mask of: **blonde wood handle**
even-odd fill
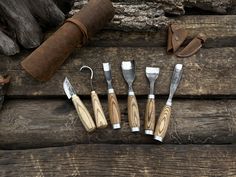
[[[86,131],[91,132],[95,130],[96,128],[96,127],[92,118],[90,114],[85,106],[77,95],[73,95],[72,98],[73,103],[75,107],[79,117],[82,123],[86,130]]]
[[[147,105],[146,104],[145,120],[145,127],[144,125],[145,130],[152,130],[150,131],[154,132],[155,124],[155,99],[151,98],[148,98]]]
[[[128,98],[128,114],[129,124],[133,132],[134,131],[139,131],[140,126],[140,122],[139,111],[137,101],[135,95],[129,95]],[[137,130],[134,130],[135,129]]]
[[[166,104],[162,111],[159,118],[155,129],[154,138],[162,142],[166,134],[168,127],[170,119],[171,113],[171,106],[168,106]]]
[[[102,106],[99,100],[98,96],[95,91],[92,91],[91,94],[92,103],[94,112],[95,120],[97,128],[103,128],[107,127],[108,124],[102,108]]]
[[[120,109],[118,103],[117,98],[115,93],[109,93],[108,96],[108,103],[109,115],[111,123],[112,124],[120,124],[121,120],[121,116]]]

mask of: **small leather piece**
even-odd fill
[[[7,91],[8,86],[10,82],[10,76],[6,75],[0,75],[0,111],[1,109],[4,101],[4,97]]]
[[[188,33],[187,31],[180,27],[176,24],[170,24],[168,28],[168,34],[167,51],[168,53],[173,52],[175,53],[180,47],[183,43],[187,37]]]
[[[205,34],[201,33],[199,33],[184,49],[179,52],[176,53],[176,56],[183,58],[192,56],[193,55],[199,51],[203,44],[206,40],[207,38]]]
[[[22,67],[30,74],[35,78],[40,81],[48,81],[54,74],[59,67],[63,64],[66,59],[77,46],[82,47],[88,40],[92,36],[114,17],[114,9],[110,0],[90,0],[86,6],[84,7],[77,13],[69,19],[65,21],[64,25],[62,26],[50,37],[40,46],[26,58],[21,62]]]

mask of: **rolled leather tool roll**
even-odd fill
[[[66,59],[77,46],[82,47],[90,37],[103,27],[107,23],[113,18],[114,14],[114,9],[110,0],[90,0],[87,5],[80,10],[80,11],[70,18],[66,20],[64,24],[50,37],[40,46],[21,62],[22,67],[30,74],[35,78],[40,81],[48,81],[54,74],[59,67],[63,64]]]

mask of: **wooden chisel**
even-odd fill
[[[140,130],[140,121],[139,110],[136,97],[132,86],[135,79],[135,64],[134,60],[130,61],[123,61],[121,65],[123,76],[128,86],[128,115],[129,123],[132,132],[139,132]]]
[[[159,75],[160,69],[156,67],[146,67],[146,75],[150,83],[150,92],[148,96],[148,100],[146,105],[145,120],[145,126],[144,124],[145,134],[148,135],[153,135],[154,130],[156,121],[155,112],[155,96],[154,92],[155,82]]]
[[[74,89],[67,78],[65,78],[63,85],[64,90],[69,100],[70,99],[72,98],[73,103],[75,107],[79,117],[84,127],[85,127],[86,131],[91,132],[95,130],[96,128],[96,127],[92,118],[89,112],[85,106],[77,95]]]
[[[175,67],[171,82],[170,89],[169,97],[164,108],[163,108],[157,123],[156,126],[154,134],[154,139],[159,141],[162,142],[166,134],[168,127],[170,119],[171,114],[172,100],[174,94],[180,82],[182,74],[182,70],[183,66],[182,64],[177,64]]]
[[[107,82],[108,88],[108,107],[110,120],[112,125],[113,129],[120,129],[121,127],[120,123],[121,121],[121,115],[120,110],[116,96],[115,92],[113,88],[112,83],[111,67],[109,63],[103,63],[103,68],[105,77]]]

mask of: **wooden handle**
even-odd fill
[[[133,95],[129,95],[128,98],[128,114],[129,124],[133,132],[135,131],[139,131],[140,126],[140,122],[139,111],[137,101],[135,96]]]
[[[108,124],[103,111],[101,104],[99,100],[98,96],[95,91],[92,91],[91,94],[92,103],[94,112],[95,119],[97,128],[103,128],[107,127]]]
[[[72,98],[73,103],[75,107],[81,121],[86,130],[86,131],[91,132],[95,130],[96,128],[96,127],[92,118],[90,114],[85,106],[77,95],[73,95]]]
[[[161,141],[162,143],[163,138],[164,138],[167,131],[170,119],[171,113],[171,106],[167,106],[167,104],[163,109],[158,120],[155,130],[154,137],[155,139]]]
[[[151,132],[151,134],[153,134],[155,126],[155,99],[151,98],[148,98],[147,105],[146,104],[145,120],[145,127],[144,125],[145,131],[147,130],[150,130]]]
[[[111,123],[112,124],[120,124],[121,120],[121,115],[120,110],[116,96],[116,94],[114,93],[109,93],[108,96],[108,103],[109,115]]]

